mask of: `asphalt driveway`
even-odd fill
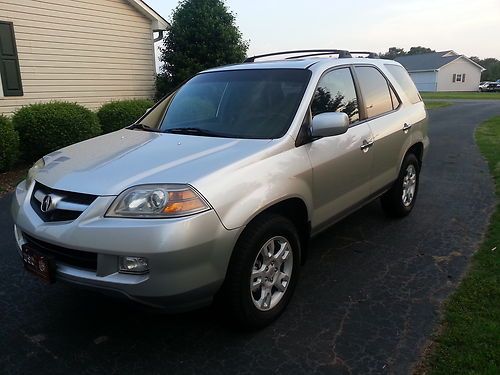
[[[463,102],[430,112],[430,134],[432,145],[423,169],[418,200],[414,212],[405,220],[393,221],[384,217],[376,201],[315,238],[295,296],[284,315],[271,327],[252,334],[236,332],[227,327],[213,308],[171,317],[58,283],[48,287],[24,271],[15,251],[9,208],[9,197],[0,200],[0,368],[2,374],[19,373],[82,373],[89,374],[114,373],[175,374],[180,373],[223,374],[281,373],[332,374],[409,373],[439,319],[438,311],[443,301],[455,288],[482,236],[494,203],[493,186],[487,168],[474,143],[473,130],[480,122],[494,115],[500,115],[500,102]]]

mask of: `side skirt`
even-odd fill
[[[334,216],[323,223],[319,225],[311,231],[311,238],[319,234],[330,227],[343,219],[366,205],[372,202],[378,198],[390,189],[394,183],[393,182],[371,194],[366,198],[340,213]]]

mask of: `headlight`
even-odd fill
[[[186,216],[201,212],[211,208],[201,195],[188,185],[167,184],[169,185],[142,185],[130,188],[121,193],[111,205],[106,214],[107,217],[149,218],[162,218]]]
[[[45,167],[45,163],[44,158],[41,158],[30,168],[27,174],[26,181],[26,187],[29,187],[41,168]]]

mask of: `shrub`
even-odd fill
[[[15,130],[11,121],[6,117],[0,115],[0,172],[6,171],[12,167],[17,160],[19,155],[19,139],[18,134]]]
[[[19,134],[20,142],[22,149],[22,155],[25,160],[32,162],[45,155],[60,148],[91,138],[100,134],[101,130],[96,115],[88,109],[75,103],[61,102],[49,102],[51,103],[29,105],[18,110],[14,115],[12,120],[15,127]]]
[[[153,106],[154,104],[151,100],[143,99],[130,100],[116,101],[105,104],[98,110],[97,115],[104,133],[115,131],[130,125],[143,115],[147,109]]]

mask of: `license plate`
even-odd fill
[[[25,268],[30,272],[36,275],[45,281],[52,284],[55,280],[54,276],[55,274],[55,263],[53,258],[47,256],[42,254],[28,245],[29,244],[22,245],[22,258]]]

